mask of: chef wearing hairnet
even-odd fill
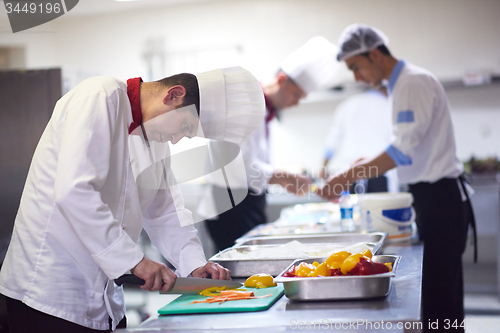
[[[262,122],[265,106],[259,82],[243,68],[235,67],[195,75],[183,73],[153,82],[143,82],[139,77],[125,82],[111,77],[96,77],[85,80],[59,100],[36,149],[23,192],[10,245],[0,275],[0,292],[7,297],[7,308],[11,332],[85,332],[110,331],[126,325],[123,289],[112,281],[129,271],[146,281],[142,289],[167,291],[173,284],[177,276],[210,277],[217,279],[230,279],[230,272],[219,265],[207,262],[189,211],[184,208],[183,201],[168,164],[168,141],[174,144],[183,138],[197,135],[240,141],[251,134]],[[174,273],[166,265],[146,258],[136,243],[143,228],[164,257],[178,270]],[[234,125],[239,122],[239,135],[226,134],[230,127],[220,128],[213,120],[225,120],[230,118]],[[213,99],[223,99],[217,105]]]
[[[245,169],[246,175],[245,179],[229,189],[233,196],[238,187],[242,189],[246,196],[240,203],[229,209],[223,205],[220,199],[227,196],[228,190],[223,184],[215,184],[198,209],[198,213],[208,219],[206,225],[218,251],[233,245],[235,240],[259,224],[266,223],[265,210],[266,206],[265,191],[267,184],[278,184],[284,186],[290,193],[298,194],[307,192],[312,181],[307,177],[277,170],[270,164],[269,133],[269,123],[277,114],[285,109],[298,104],[300,100],[312,91],[329,88],[330,83],[339,66],[336,59],[337,47],[320,35],[311,39],[288,56],[283,62],[279,71],[271,81],[262,85],[267,109],[265,119],[261,126],[252,137],[241,145],[241,150],[243,161],[241,167]],[[231,179],[231,175],[228,171],[227,178]]]
[[[420,237],[424,242],[422,297],[424,331],[429,330],[427,323],[438,321],[440,331],[456,322],[460,326],[464,320],[462,264],[461,257],[465,249],[469,222],[474,227],[473,213],[469,198],[467,185],[462,177],[463,166],[456,156],[455,141],[448,102],[443,87],[433,74],[408,62],[394,58],[387,48],[388,39],[380,30],[361,24],[354,24],[344,29],[339,41],[338,61],[344,61],[357,80],[376,86],[388,80],[388,90],[392,100],[392,114],[393,136],[391,144],[377,156],[353,167],[345,173],[331,177],[326,185],[320,192],[325,198],[334,199],[340,195],[340,191],[359,178],[370,178],[397,167],[399,182],[409,184],[409,191],[413,194],[416,219]],[[375,167],[379,171],[375,174],[368,173]]]

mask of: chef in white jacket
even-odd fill
[[[463,285],[461,257],[465,249],[469,223],[475,231],[474,217],[468,194],[468,186],[463,177],[463,166],[456,156],[456,149],[449,105],[442,85],[432,73],[403,60],[396,59],[387,48],[388,39],[381,31],[363,24],[353,24],[346,28],[340,36],[338,60],[345,62],[357,80],[375,86],[387,81],[392,104],[392,122],[393,136],[390,144],[376,156],[330,178],[326,186],[320,192],[325,198],[332,199],[339,197],[340,192],[359,178],[370,178],[393,168],[397,169],[399,181],[409,185],[409,191],[413,196],[419,235],[424,244],[422,280],[422,308],[424,332],[452,330],[464,331]],[[437,326],[429,327],[431,322]]]
[[[273,79],[262,84],[266,105],[266,116],[260,127],[252,137],[241,145],[241,151],[246,177],[242,182],[230,188],[232,194],[243,188],[245,199],[233,207],[224,203],[227,196],[228,189],[217,184],[211,188],[211,192],[206,195],[197,213],[206,218],[206,226],[215,244],[216,250],[221,250],[233,245],[235,240],[259,224],[267,222],[265,190],[268,184],[278,184],[282,186],[289,192],[296,194],[303,194],[307,193],[312,182],[308,177],[275,169],[270,161],[269,128],[269,122],[285,109],[296,105],[311,92],[329,88],[339,67],[339,63],[336,59],[337,47],[322,36],[317,36],[312,38],[284,59],[280,69]],[[230,170],[226,170],[228,179],[232,176]],[[234,168],[236,173],[240,168]],[[220,230],[226,231],[221,234]]]
[[[264,101],[259,82],[246,70],[236,67],[197,74],[180,74],[154,82],[143,82],[139,77],[126,82],[109,77],[97,77],[85,80],[59,100],[34,154],[16,218],[11,242],[0,275],[0,292],[6,296],[11,332],[82,332],[107,331],[124,326],[125,307],[122,287],[112,281],[129,271],[146,281],[142,289],[167,291],[173,284],[177,276],[210,277],[217,279],[230,279],[230,272],[219,265],[207,262],[192,222],[191,213],[183,207],[183,202],[168,165],[168,141],[175,145],[182,137],[204,136],[241,143],[257,129],[264,117]],[[165,265],[146,258],[137,244],[143,227],[161,254],[177,269],[175,273]],[[227,135],[213,120],[212,114],[217,114],[219,119],[230,119],[246,124]]]

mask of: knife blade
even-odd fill
[[[174,285],[172,289],[167,292],[160,291],[160,294],[197,294],[201,291],[208,288],[215,287],[220,287],[224,286],[228,289],[237,288],[242,286],[242,283],[231,280],[223,280],[203,278],[187,277],[177,277]],[[119,286],[125,283],[138,285],[142,285],[146,282],[144,280],[132,274],[125,274],[113,281]]]

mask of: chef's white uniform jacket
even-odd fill
[[[386,152],[396,162],[399,181],[406,184],[414,184],[420,182],[428,182],[433,183],[443,178],[456,178],[463,173],[463,166],[457,157],[453,129],[449,107],[443,87],[432,73],[424,69],[401,60],[396,65],[391,74],[388,90],[392,99],[392,109],[393,139]]]
[[[390,99],[381,92],[374,90],[370,90],[349,97],[338,106],[335,111],[333,124],[328,134],[325,144],[325,158],[330,160],[330,167],[336,171],[330,173],[336,174],[350,168],[353,163],[361,158],[369,158],[377,156],[380,152],[384,151],[391,142],[392,132],[392,112]],[[396,170],[391,170],[385,174],[388,181],[388,192],[398,192],[399,188]]]
[[[226,167],[225,170],[228,178],[234,180],[230,182],[230,188],[235,189],[241,189],[246,187],[255,194],[263,194],[269,181],[273,176],[275,169],[270,162],[270,149],[268,128],[265,119],[262,124],[256,132],[247,140],[240,144],[240,151],[243,161],[240,163],[234,163]],[[202,197],[199,205],[197,211],[200,216],[208,219],[216,217],[221,213],[216,210],[215,204],[211,189],[207,188]],[[222,181],[218,181],[219,177],[206,177],[207,183],[221,187],[226,187],[226,183]],[[241,173],[241,168],[244,164],[245,173]],[[266,108],[266,118],[270,111]]]
[[[247,173],[248,189],[258,194],[264,193],[265,189],[273,175],[275,170],[270,161],[270,148],[268,128],[269,124],[264,121],[262,125],[251,138],[240,145],[241,151],[245,165],[246,175]],[[266,107],[266,118],[270,111]]]
[[[149,163],[150,168],[145,168],[144,163],[133,160],[147,159],[159,153],[168,154],[164,147],[149,154],[140,135],[128,135],[128,128],[133,121],[126,83],[109,77],[99,77],[86,80],[60,99],[57,103],[52,116],[36,148],[19,207],[11,241],[0,275],[0,293],[18,300],[37,310],[93,329],[109,330],[108,317],[112,318],[113,330],[125,314],[123,289],[112,282],[141,261],[143,254],[137,244],[143,226],[154,244],[165,258],[175,266],[179,275],[187,276],[196,268],[204,265],[206,261],[201,244],[192,225],[181,227],[180,220],[192,219],[190,212],[185,209],[176,187],[147,185],[142,188],[136,184],[137,171],[149,172],[158,177],[163,174],[163,168],[158,168],[158,163]]]

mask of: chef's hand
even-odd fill
[[[175,273],[171,270],[164,264],[153,261],[144,256],[144,257],[132,270],[131,268],[131,273],[137,276],[145,281],[145,284],[141,286],[142,289],[151,291],[160,290],[166,292],[173,288],[177,277]]]
[[[300,174],[296,174],[283,172],[275,172],[275,173],[268,183],[273,184],[278,184],[285,188],[287,191],[297,195],[307,195],[311,187],[312,181],[309,177]]]
[[[303,175],[297,174],[291,174],[288,179],[288,184],[284,186],[286,190],[297,195],[305,195],[309,193],[311,186],[313,182],[312,181],[309,177]]]
[[[231,279],[231,272],[227,269],[216,263],[209,262],[201,267],[195,269],[191,274],[193,277],[204,278],[211,276],[212,279],[229,280]]]
[[[322,188],[317,190],[317,195],[318,195],[327,200],[332,201],[340,197],[343,190],[349,188],[346,184],[345,178],[341,176],[331,176],[327,181],[326,185]]]

